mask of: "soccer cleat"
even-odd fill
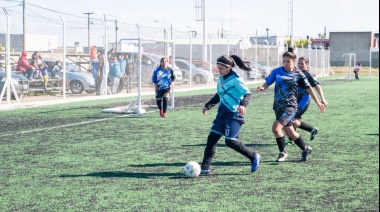
[[[318,128],[313,128],[312,132],[311,130],[311,135],[310,140],[314,140],[314,139],[318,132]]]
[[[286,140],[287,145],[294,145],[295,144],[294,141],[292,141],[289,137],[287,141]]]
[[[302,153],[301,161],[307,161],[308,159],[308,154],[309,156],[312,152],[313,151],[311,147],[307,146],[306,147],[305,151],[304,149]]]
[[[253,159],[251,167],[251,172],[255,172],[259,166],[260,161],[260,157],[262,157],[257,153],[255,157]]]
[[[276,161],[278,162],[282,162],[285,161],[288,155],[286,151],[282,151],[284,152],[280,152],[278,157]]]
[[[201,169],[201,171],[200,175],[206,176],[210,176],[211,174],[211,170],[209,169]]]
[[[168,118],[167,117],[166,113],[163,113],[162,117],[164,118]]]
[[[164,115],[163,110],[160,110],[159,112],[161,117],[163,117],[163,113]]]

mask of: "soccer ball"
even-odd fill
[[[201,172],[201,168],[199,164],[197,162],[192,161],[188,162],[184,167],[183,172],[187,177],[197,177],[199,176]]]

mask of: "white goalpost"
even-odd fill
[[[356,54],[352,53],[346,53],[348,54],[343,54],[344,60],[345,62],[344,67],[346,67],[348,72],[344,79],[347,80],[351,80],[353,79],[352,74],[354,65],[355,67],[356,61]]]
[[[160,59],[163,57],[169,58],[170,66],[173,66],[170,64],[175,64],[175,45],[174,41],[168,40],[164,40],[141,38],[139,32],[139,38],[123,39],[119,40],[120,50],[119,54],[127,54],[131,56],[136,61],[138,73],[137,74],[137,92],[137,99],[128,105],[121,107],[104,109],[103,112],[107,113],[128,114],[137,114],[139,115],[147,113],[146,112],[145,108],[156,107],[158,106],[142,105],[142,86],[148,86],[152,89],[150,91],[154,92],[154,87],[151,81],[153,72],[160,64]],[[173,89],[171,95],[171,104],[170,108],[174,108],[175,93],[174,82],[173,84]],[[176,67],[172,67],[175,72]],[[151,97],[154,98],[154,93]],[[131,77],[134,78],[135,76]]]

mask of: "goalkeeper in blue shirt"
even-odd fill
[[[160,61],[160,66],[159,66],[154,70],[152,78],[152,82],[154,83],[156,95],[156,102],[159,109],[160,115],[161,117],[166,118],[167,118],[166,111],[167,113],[167,108],[168,98],[170,97],[170,93],[172,89],[172,82],[174,82],[175,78],[175,76],[173,70],[168,65],[168,60],[166,57],[162,57]]]

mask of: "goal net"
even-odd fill
[[[121,39],[118,45],[116,56],[121,60],[126,60],[126,62],[122,62],[121,69],[125,74],[121,79],[118,90],[121,92],[133,93],[138,92],[138,98],[130,104],[123,107],[105,109],[103,112],[114,113],[124,113],[145,114],[145,108],[152,107],[157,107],[154,105],[141,105],[141,94],[151,94],[153,99],[155,90],[152,81],[152,73],[160,64],[160,60],[164,57],[168,58],[169,62],[169,66],[173,68],[174,73],[176,77],[175,83],[181,83],[182,79],[182,72],[178,67],[170,65],[175,61],[175,46],[173,41],[169,40],[162,40],[138,38],[134,39]],[[174,108],[174,82],[170,100],[171,108]]]

